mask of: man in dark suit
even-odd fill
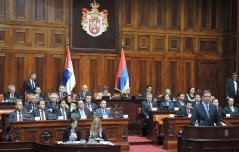
[[[238,108],[233,105],[234,103],[234,99],[233,98],[229,98],[228,101],[228,105],[227,106],[223,108],[223,116],[226,116],[226,114],[230,114],[230,116],[239,116],[239,112]]]
[[[188,101],[185,106],[186,107],[183,107],[181,108],[179,113],[186,117],[191,117],[193,112],[192,103],[191,101]]]
[[[66,103],[65,99],[63,99],[59,101],[59,106],[60,104],[59,108],[55,109],[53,109],[53,113],[57,115],[59,118],[59,116],[63,116],[64,121],[66,119],[70,119],[71,115],[71,112],[69,108],[66,108]]]
[[[31,73],[30,74],[30,79],[24,81],[23,86],[25,92],[30,93],[35,93],[35,88],[36,86],[40,86],[38,81],[36,79],[36,74],[37,73],[33,72]]]
[[[201,96],[200,95],[196,95],[195,97],[195,101],[192,102],[192,106],[194,107],[199,104],[201,103]]]
[[[239,85],[238,78],[238,74],[237,72],[233,72],[232,74],[232,78],[227,79],[226,82],[226,90],[225,88],[226,93],[225,93],[227,101],[229,98],[233,98],[234,100],[234,104],[237,105],[238,105],[238,101],[237,94],[239,94]]]
[[[31,114],[34,109],[37,109],[37,104],[36,100],[37,98],[35,94],[30,94],[30,101],[29,102],[25,102],[25,103],[23,108],[25,112],[30,114],[30,112]]]
[[[152,85],[148,84],[147,86],[146,84],[146,91],[142,93],[142,99],[146,99],[146,95],[149,93],[153,94],[152,95],[152,100],[155,101],[156,101],[156,99],[154,93],[152,93]]]
[[[182,93],[178,93],[178,100],[174,103],[174,107],[178,107],[180,110],[180,108],[184,108],[186,104],[185,99],[185,95]]]
[[[191,118],[191,122],[192,126],[197,126],[197,123],[195,122],[198,122],[200,126],[214,126],[214,122],[217,126],[222,126],[221,121],[220,122],[219,117],[217,111],[216,106],[210,102],[211,100],[211,94],[209,90],[205,90],[203,93],[203,99],[202,103],[201,103],[194,107],[193,113]]]
[[[90,95],[89,91],[88,93],[88,89],[87,85],[83,85],[82,87],[82,91],[77,93],[77,97],[78,101],[80,99],[85,99],[86,95]]]
[[[219,117],[222,117],[223,115],[223,111],[222,107],[219,106],[219,102],[217,98],[214,98],[212,101],[212,103],[216,106]]]
[[[48,102],[48,100],[45,96],[41,91],[41,89],[38,85],[37,87],[36,85],[35,92],[37,98],[37,102],[38,101],[42,99],[46,102]]]
[[[59,100],[60,100],[68,96],[68,94],[69,93],[65,92],[65,86],[61,84],[60,86],[59,84],[59,90],[58,88],[59,92],[58,90],[57,94],[59,98]]]
[[[88,108],[91,112],[96,112],[94,111],[98,108],[95,103],[91,102],[91,98],[93,98],[89,95],[86,95],[85,98],[85,105],[84,106]]]
[[[79,100],[77,103],[77,109],[75,109],[71,112],[74,113],[75,113],[79,115],[81,119],[82,118],[92,118],[92,115],[89,109],[84,107],[84,103],[83,100]]]
[[[100,114],[101,117],[103,117],[103,115],[107,115],[109,119],[110,117],[111,119],[112,115],[110,110],[106,108],[107,104],[108,103],[104,100],[102,100],[100,104],[100,106],[101,108],[96,109],[96,111],[95,112],[99,114]]]
[[[144,100],[141,104],[141,121],[142,125],[145,125],[146,127],[147,134],[147,138],[149,138],[149,127],[148,129],[149,123],[149,118],[148,111],[152,111],[153,108],[157,108],[157,103],[151,99],[153,98],[153,97],[151,93],[148,93],[146,96],[146,100]]]
[[[17,92],[15,92],[15,86],[13,85],[9,85],[8,88],[8,92],[4,93],[3,96],[4,102],[9,102],[9,99],[14,99],[12,98],[20,99],[20,94]]]
[[[46,103],[46,107],[49,109],[53,109],[51,110],[59,108],[59,103],[57,103],[58,95],[55,93],[51,93],[50,96],[50,101]]]
[[[38,103],[38,109],[34,109],[32,112],[32,116],[33,118],[38,117],[40,117],[40,120],[48,120],[48,114],[52,112],[51,111],[47,109],[46,109],[45,105],[45,101],[44,100],[40,100]]]
[[[22,99],[18,99],[15,103],[15,106],[16,110],[15,110],[9,114],[9,117],[8,122],[9,122],[8,126],[6,130],[6,136],[5,138],[9,141],[11,141],[11,122],[14,121],[23,121],[24,117],[26,113],[23,110],[23,104],[21,100]]]

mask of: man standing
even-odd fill
[[[58,88],[59,92],[58,90],[57,95],[59,96],[59,100],[60,100],[68,96],[68,94],[69,93],[65,92],[65,88],[64,85],[60,84],[62,85],[59,85],[59,90]]]
[[[8,88],[8,92],[4,93],[3,96],[4,102],[9,102],[9,100],[15,98],[16,99],[20,99],[20,94],[16,92],[15,91],[15,86],[13,85],[9,85]]]
[[[211,98],[211,94],[209,90],[205,90],[202,97],[203,99],[201,103],[194,107],[193,113],[191,118],[191,122],[192,126],[196,126],[196,121],[198,122],[200,126],[214,126],[214,122],[217,126],[222,126],[221,121],[220,122],[219,117],[217,111],[216,106],[211,103],[210,102]]]
[[[85,105],[84,106],[88,108],[91,112],[94,112],[97,108],[96,104],[91,102],[91,96],[90,95],[86,95],[85,98]]]
[[[30,93],[35,93],[35,90],[36,86],[39,86],[39,83],[36,79],[36,74],[37,73],[33,72],[31,73],[30,74],[30,79],[24,81],[23,86],[25,92]]]
[[[157,106],[156,102],[152,100],[152,96],[153,97],[151,93],[147,93],[146,96],[146,100],[143,101],[141,105],[141,122],[143,126],[145,124],[146,125],[147,137],[148,139],[149,137],[149,127],[148,129],[149,123],[149,118],[148,111],[152,111],[153,108],[157,108]]]
[[[38,109],[34,109],[32,112],[32,116],[33,118],[38,117],[40,117],[40,120],[48,120],[48,114],[52,112],[51,111],[45,108],[45,101],[44,100],[40,100],[38,103]]]
[[[82,87],[82,91],[77,93],[77,99],[85,99],[86,95],[90,95],[89,91],[88,93],[88,89],[87,85],[83,85]]]
[[[227,79],[226,82],[226,87],[225,91],[227,101],[229,98],[233,98],[234,100],[234,104],[237,105],[238,105],[238,100],[237,95],[239,92],[239,85],[238,78],[238,74],[237,72],[233,72],[232,74],[232,78]]]
[[[84,107],[84,103],[83,100],[79,100],[77,103],[77,109],[75,109],[71,112],[74,113],[75,113],[79,115],[80,117],[81,118],[85,118],[83,117],[88,118],[92,118],[92,115],[89,109]]]

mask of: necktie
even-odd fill
[[[190,115],[190,110],[188,110],[188,115]]]
[[[19,114],[19,121],[22,121],[22,117],[21,112],[17,113]]]
[[[105,110],[104,108],[103,111],[103,115],[106,115]]]
[[[61,93],[60,98],[63,98],[63,93],[61,91],[60,95]]]
[[[206,112],[209,119],[209,107],[210,106],[206,105]]]
[[[65,114],[65,110],[63,108],[62,113],[64,121],[66,118]]]
[[[35,87],[34,81],[30,81],[32,82],[32,88],[34,91]]]
[[[88,102],[88,107],[90,110],[90,104]]]
[[[42,109],[41,112],[41,114],[42,120],[46,120],[44,118],[44,114]]]
[[[150,102],[148,102],[149,107],[150,111],[152,111],[152,107]]]
[[[35,108],[35,104],[32,104],[32,110],[36,109]]]
[[[81,115],[84,116],[85,116],[83,108],[81,111]]]

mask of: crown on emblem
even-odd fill
[[[97,1],[94,0],[94,3],[91,3],[90,6],[94,9],[98,9],[100,6],[101,5],[95,2]]]

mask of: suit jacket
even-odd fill
[[[127,98],[125,93],[122,94],[120,94],[120,99],[132,99],[132,95],[130,94],[129,93]]]
[[[102,109],[100,108],[98,108],[98,110],[97,108],[95,112],[99,114],[100,114],[101,117],[103,117]],[[105,112],[107,116],[108,114],[108,118],[112,117],[112,115],[110,111],[111,110],[105,109]]]
[[[10,92],[5,92],[3,95],[4,102],[6,100],[8,100],[10,99]],[[20,99],[20,94],[17,92],[15,92],[14,95],[15,98]]]
[[[24,91],[28,93],[35,93],[35,88],[32,88],[31,82],[29,78],[28,80],[25,80],[23,84]],[[35,85],[36,86],[34,87],[39,86],[40,88],[39,83],[37,80],[34,80]]]
[[[101,93],[103,92],[99,92],[97,95],[96,99],[102,99],[103,94]],[[109,99],[111,99],[111,94],[109,93],[108,92],[106,96],[109,96]]]
[[[183,104],[182,106],[179,100],[178,100],[174,103],[174,107],[182,108],[183,109],[185,107],[186,103],[187,102],[183,101],[182,100]]]
[[[147,92],[146,91],[142,93],[142,99],[146,99]],[[155,98],[155,94],[151,92],[152,96],[152,100],[153,99]]]
[[[196,119],[200,125],[207,126],[214,126],[214,124],[215,122],[217,126],[222,126],[221,121],[220,122],[219,117],[217,111],[216,106],[211,103],[209,103],[209,119],[208,117],[205,109],[203,103],[202,103],[198,104],[198,105],[194,107],[193,113],[191,119],[191,125],[194,126],[195,126],[196,122]]]
[[[184,116],[188,117],[188,109],[185,107],[181,109],[180,110],[183,115]],[[193,108],[189,109],[191,116],[193,112]]]
[[[198,104],[201,103],[201,100],[199,103],[197,102],[196,104],[196,101],[193,101],[192,104],[193,108],[194,107]]]
[[[34,107],[36,108],[32,109],[32,107],[31,102],[25,102],[23,109],[23,111],[27,112],[26,113],[30,112],[30,111],[38,108],[37,103],[35,103]]]
[[[43,93],[40,93],[38,98],[38,95],[37,98],[37,102],[39,98],[43,99],[44,101],[48,101],[48,100]],[[36,93],[36,95],[37,95],[37,94]]]
[[[16,110],[14,111],[9,114],[9,118],[8,121],[9,123],[13,121],[17,121],[17,115],[18,111]],[[28,114],[26,112],[22,110],[21,113],[22,115],[22,119],[24,119],[25,114]]]
[[[97,108],[98,108],[96,104],[92,102],[90,102],[90,106],[94,112]],[[88,108],[88,103],[86,101],[84,104],[84,107]]]
[[[57,115],[57,117],[62,116],[63,116],[61,111],[60,107],[56,109],[53,109],[53,113]],[[71,112],[69,108],[65,108],[66,119],[70,119],[71,117]]]
[[[92,118],[92,115],[89,109],[88,108],[84,108],[85,116],[88,118]],[[79,109],[79,108],[75,109],[71,112],[73,113],[77,113],[80,117],[81,119],[81,115]]]
[[[63,98],[69,95],[68,94],[67,92],[63,92],[63,97],[61,98],[60,96],[60,92],[58,90],[57,94],[60,100],[61,99]]]
[[[102,130],[102,135],[103,136],[99,137],[105,141],[108,141],[108,139],[106,135],[105,130]],[[90,135],[90,128],[87,132],[86,137],[86,141],[88,142]],[[93,138],[92,136],[91,138]]]
[[[69,138],[71,134],[71,129],[69,128],[67,128],[64,130],[63,137],[62,141],[69,141]],[[82,134],[80,129],[78,128],[76,128],[75,132],[77,136],[77,137],[76,141],[80,141],[82,138]]]
[[[239,116],[239,112],[238,108],[234,106],[234,112],[232,112],[231,108],[228,106],[227,106],[223,108],[223,116],[226,116],[226,114],[230,114],[230,116]]]
[[[235,91],[234,82],[232,78],[230,78],[226,80],[226,87],[225,91],[227,92],[225,92],[226,98],[228,96],[234,99],[235,99]],[[237,83],[237,93],[239,93],[239,85],[238,81],[236,81]]]
[[[146,100],[142,102],[141,105],[141,114],[143,119],[146,118],[148,115],[148,111],[152,110],[149,105],[147,100]],[[151,101],[152,108],[157,108],[157,103],[155,101]],[[141,120],[143,121],[145,120]]]
[[[222,117],[223,115],[223,111],[222,107],[218,106],[217,107],[216,106],[219,117]]]
[[[78,92],[77,95],[77,99],[85,99],[86,94],[87,95],[90,95],[89,91],[88,93],[87,91],[84,97],[83,90],[82,92]]]
[[[36,117],[40,117],[40,110],[39,109],[35,109],[31,112],[33,113],[31,114],[33,118]],[[46,120],[48,120],[48,114],[52,112],[51,111],[47,109],[44,109],[45,117]]]
[[[56,102],[56,104],[54,108],[53,105],[51,101],[46,103],[46,108],[54,110],[52,109],[56,109],[59,108],[59,103]]]
[[[168,104],[164,101],[160,103],[160,110],[164,109],[163,108],[163,107],[168,106],[168,110],[174,110],[174,103],[171,101],[169,101],[169,105],[166,105]]]

